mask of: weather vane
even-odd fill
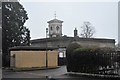
[[[54,15],[55,17],[56,20],[56,10]]]

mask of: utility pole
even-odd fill
[[[46,28],[46,69],[48,66],[48,52],[47,49],[48,51],[47,46],[47,38],[48,28]]]

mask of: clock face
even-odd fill
[[[57,26],[56,28],[57,32],[59,30],[59,26]]]

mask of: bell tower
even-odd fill
[[[49,36],[50,38],[55,37],[61,37],[62,35],[62,25],[63,21],[56,19],[56,12],[55,14],[55,18],[54,19],[47,22],[48,24],[49,32]]]

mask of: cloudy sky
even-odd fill
[[[117,42],[118,36],[118,2],[112,1],[114,0],[110,1],[104,0],[104,2],[102,1],[97,2],[93,1],[89,2],[86,0],[84,1],[86,2],[77,2],[73,1],[73,2],[68,1],[64,2],[48,2],[31,1],[27,1],[21,0],[21,3],[27,12],[29,19],[26,21],[25,26],[29,28],[31,32],[31,39],[45,38],[45,30],[48,26],[47,21],[54,19],[54,14],[56,10],[57,19],[63,20],[64,21],[63,26],[63,35],[73,36],[73,31],[76,27],[78,30],[78,34],[82,33],[81,32],[81,26],[82,26],[84,21],[89,21],[95,28],[95,32],[96,30],[94,37],[99,38],[107,38],[116,39]]]

